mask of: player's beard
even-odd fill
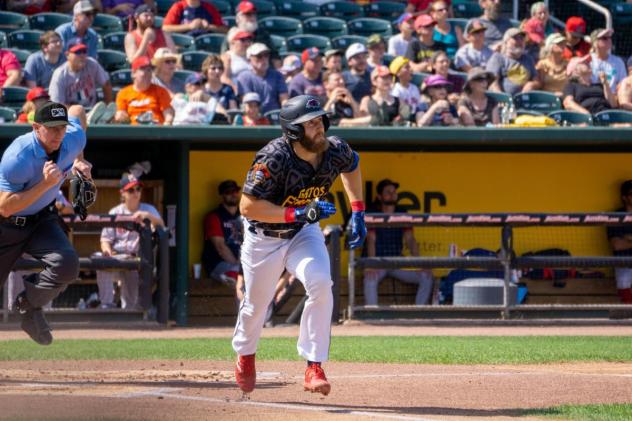
[[[305,136],[300,140],[300,145],[308,151],[314,153],[319,153],[324,152],[329,148],[329,143],[324,133],[318,133],[316,137],[312,139]]]
[[[382,204],[388,206],[392,206],[397,204],[397,201],[395,200],[386,200],[382,201]]]
[[[235,195],[233,196],[229,196],[224,198],[224,204],[229,207],[236,206],[238,205],[240,200],[239,196]]]

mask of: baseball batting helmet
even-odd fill
[[[328,130],[330,123],[326,111],[324,111],[319,101],[316,97],[308,95],[301,95],[289,99],[283,106],[279,114],[280,124],[285,135],[290,141],[299,141],[303,139],[304,135],[304,129],[301,124],[317,117],[322,116],[325,131]]]

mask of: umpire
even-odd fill
[[[91,164],[83,159],[83,150],[86,144],[85,125],[85,113],[83,107],[74,105],[68,110],[63,104],[48,102],[36,110],[32,132],[17,137],[4,152],[0,164],[0,287],[4,283],[14,264],[23,253],[27,253],[45,264],[44,270],[24,278],[25,291],[18,295],[14,305],[21,315],[21,328],[38,344],[47,345],[52,342],[51,330],[42,311],[42,306],[56,298],[65,287],[77,278],[79,267],[78,257],[62,228],[55,206],[55,200],[58,190],[70,172],[79,172],[91,179]]]

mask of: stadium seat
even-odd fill
[[[297,2],[299,1],[286,0],[279,4],[277,8],[279,15],[288,17],[292,17],[300,20],[304,20],[313,17],[319,16],[320,12],[318,6],[309,3]]]
[[[272,46],[270,46],[271,48],[275,50],[280,54],[287,52],[287,44],[285,38],[281,36],[272,34],[273,35],[270,35],[272,42]]]
[[[211,34],[207,34],[201,35],[195,38],[195,46],[196,50],[200,51],[204,51],[217,54],[221,54],[221,49],[226,37],[224,34],[213,33]]]
[[[608,110],[597,113],[593,117],[595,125],[603,126],[607,126],[615,124],[632,124],[632,112],[623,110]]]
[[[229,16],[222,16],[222,18],[226,26],[230,28],[234,26],[236,26],[236,17],[233,15]]]
[[[14,54],[20,63],[22,67],[24,67],[26,62],[26,61],[31,54],[31,52],[26,50],[12,48],[7,50],[11,51]]]
[[[8,47],[8,43],[6,35],[4,32],[0,32],[0,48],[6,48]]]
[[[329,38],[317,35],[304,34],[290,37],[286,39],[287,47],[287,51],[301,53],[306,48],[316,47],[323,51],[325,51],[331,48],[331,44]]]
[[[29,19],[30,28],[33,29],[45,31],[51,30],[55,30],[58,26],[72,21],[72,17],[70,15],[59,13],[46,12],[44,13],[40,13],[30,16]]]
[[[421,72],[413,72],[412,75],[411,84],[416,85],[414,86],[420,87],[426,77],[430,76],[432,74]]]
[[[254,4],[256,8],[257,14],[257,18],[260,19],[272,16],[276,16],[277,10],[275,4],[272,2],[264,0],[249,0]]]
[[[119,70],[110,73],[110,80],[113,86],[124,87],[131,84],[132,82],[131,70],[127,69]]]
[[[303,23],[303,27],[304,33],[309,34],[321,35],[332,39],[336,37],[342,36],[347,34],[346,22],[342,19],[329,17],[315,17],[305,20]]]
[[[390,22],[382,19],[372,18],[360,18],[348,22],[347,24],[349,33],[353,35],[359,35],[367,37],[373,34],[379,34],[384,37],[388,37],[392,35],[392,28]]]
[[[17,30],[23,30],[30,29],[29,21],[27,16],[20,13],[11,12],[7,11],[0,11],[0,32],[8,33]]]
[[[157,14],[161,16],[165,16],[170,8],[176,1],[177,0],[157,0],[155,1],[157,8]]]
[[[464,36],[465,34],[465,28],[467,24],[468,20],[469,19],[461,18],[450,18],[446,20],[448,21],[448,23],[457,27],[460,27],[463,32]]]
[[[162,28],[164,17],[160,16],[155,16],[154,19],[154,27],[157,28]],[[226,19],[225,17],[224,19]]]
[[[468,19],[481,16],[484,13],[477,1],[472,1],[470,2],[462,2],[453,4],[453,9],[455,17],[460,18],[464,18]]]
[[[271,110],[265,113],[264,112],[264,117],[267,117],[271,124],[274,125],[280,125],[280,121],[279,116],[281,109],[276,109],[278,110]]]
[[[535,111],[542,113],[547,114],[553,111],[562,110],[562,105],[560,99],[552,93],[544,91],[529,91],[531,92],[519,93],[513,96],[513,102],[517,109],[521,109]]]
[[[267,31],[270,35],[278,35],[286,38],[290,36],[302,34],[303,32],[303,26],[301,21],[295,18],[280,16],[275,16],[273,17],[269,17],[259,20],[259,26]]]
[[[233,14],[233,6],[228,2],[221,0],[210,0],[209,3],[213,5],[218,11],[222,16],[229,15]]]
[[[28,93],[29,89],[24,87],[12,86],[2,87],[2,106],[10,108],[18,112],[26,101],[26,97]]]
[[[39,42],[40,36],[45,32],[38,30],[21,30],[12,32],[7,35],[8,43],[9,47],[14,48],[22,49],[30,51],[36,51],[40,50],[40,46]]]
[[[363,17],[364,13],[363,8],[359,5],[353,2],[343,1],[332,1],[321,5],[320,10],[322,15],[328,17],[332,17],[342,19],[347,21]]]
[[[333,48],[338,49],[345,50],[350,45],[358,42],[366,45],[366,37],[359,35],[344,35],[346,36],[335,37],[331,42]]]
[[[508,105],[512,103],[512,99],[510,95],[506,93],[502,92],[490,91],[489,90],[485,92],[487,96],[495,99],[500,104]]]
[[[115,33],[110,33],[103,36],[103,45],[105,49],[121,51],[124,51],[124,40],[127,33],[125,32],[113,32]]]
[[[179,54],[180,53],[188,51],[191,51],[195,49],[195,41],[193,37],[185,34],[175,33],[170,33],[171,36],[176,46]]]
[[[0,124],[5,123],[10,123],[14,122],[17,118],[16,111],[13,109],[8,107],[0,106]]]
[[[192,70],[190,71],[200,72],[202,64],[205,59],[211,55],[207,52],[199,51],[187,51],[183,53],[182,52],[181,57],[182,67],[186,70]]]
[[[370,3],[364,6],[364,17],[371,17],[383,19],[391,21],[395,20],[402,14],[403,14],[406,6],[405,3],[400,2],[388,1],[377,1],[379,2]]]
[[[97,51],[97,57],[99,62],[104,69],[109,72],[129,68],[129,64],[126,56],[123,52],[115,50],[106,49],[102,49]]]
[[[237,116],[243,116],[243,111],[240,109],[230,109],[226,111],[229,119],[229,122],[232,124]]]
[[[593,126],[593,120],[591,115],[582,113],[564,110],[560,110],[549,113],[548,116],[555,120],[560,126],[565,126],[584,125]]]
[[[189,70],[176,70],[174,74],[174,78],[176,78],[182,81],[183,82],[185,82],[188,76],[196,74],[197,72]]]
[[[95,16],[92,27],[98,34],[103,35],[114,32],[120,32],[124,30],[123,25],[123,21],[119,17],[101,13],[99,13]]]

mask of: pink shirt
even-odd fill
[[[4,86],[5,81],[7,80],[8,76],[7,72],[11,70],[20,70],[21,68],[20,64],[18,60],[14,54],[8,50],[0,49],[0,87]]]

